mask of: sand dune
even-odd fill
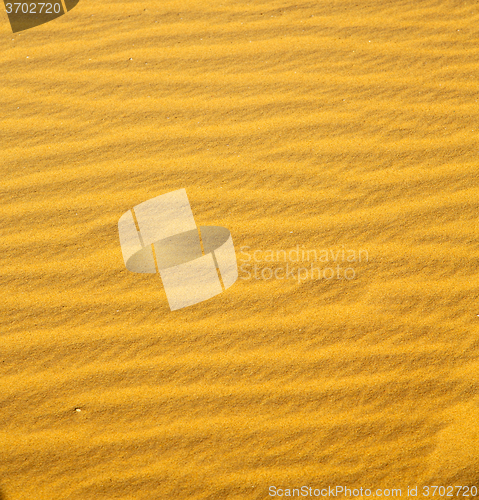
[[[344,486],[377,489],[419,485],[479,485],[479,361],[478,128],[478,7],[473,1],[206,2],[82,0],[70,13],[47,24],[12,35],[5,12],[0,15],[0,53],[2,137],[1,238],[0,487],[5,500],[141,499],[264,499],[271,484],[279,488]],[[124,267],[116,225],[123,212],[152,197],[185,187],[198,225],[219,225],[230,229],[240,259],[241,250],[366,249],[369,258],[354,262],[355,279],[266,280],[242,278],[223,294],[197,305],[171,313],[159,276],[129,273]],[[259,273],[286,263],[258,262]]]

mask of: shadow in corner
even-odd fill
[[[0,500],[7,500],[7,499],[4,493],[3,494],[3,490],[0,486]]]

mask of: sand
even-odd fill
[[[401,488],[405,498],[408,487],[430,485],[479,485],[479,371],[478,116],[478,2],[436,1],[212,2],[82,0],[70,13],[44,25],[12,35],[5,11],[0,14],[1,173],[0,486],[4,500],[270,499],[270,486],[283,489],[302,487]],[[220,225],[230,229],[239,260],[247,251],[321,249],[367,251],[368,258],[353,262],[354,279],[261,279],[285,262],[258,262],[259,279],[241,277],[229,290],[199,305],[171,312],[159,276],[129,273],[124,266],[116,226],[121,214],[144,200],[185,187],[198,225]]]

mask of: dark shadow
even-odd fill
[[[0,487],[0,500],[7,500],[6,496],[4,494],[2,489]]]

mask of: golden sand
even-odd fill
[[[2,117],[0,403],[0,487],[5,500],[229,500],[270,498],[267,488],[324,487],[403,488],[427,485],[479,485],[479,353],[478,134],[479,8],[474,0],[423,1],[222,2],[82,0],[69,14],[31,30],[12,34],[5,11],[0,16],[0,113]],[[236,249],[366,249],[370,259],[355,264],[354,280],[240,280],[220,296],[171,313],[159,276],[129,273],[124,267],[116,225],[123,212],[152,197],[186,187],[197,224],[225,226],[231,231]]]

